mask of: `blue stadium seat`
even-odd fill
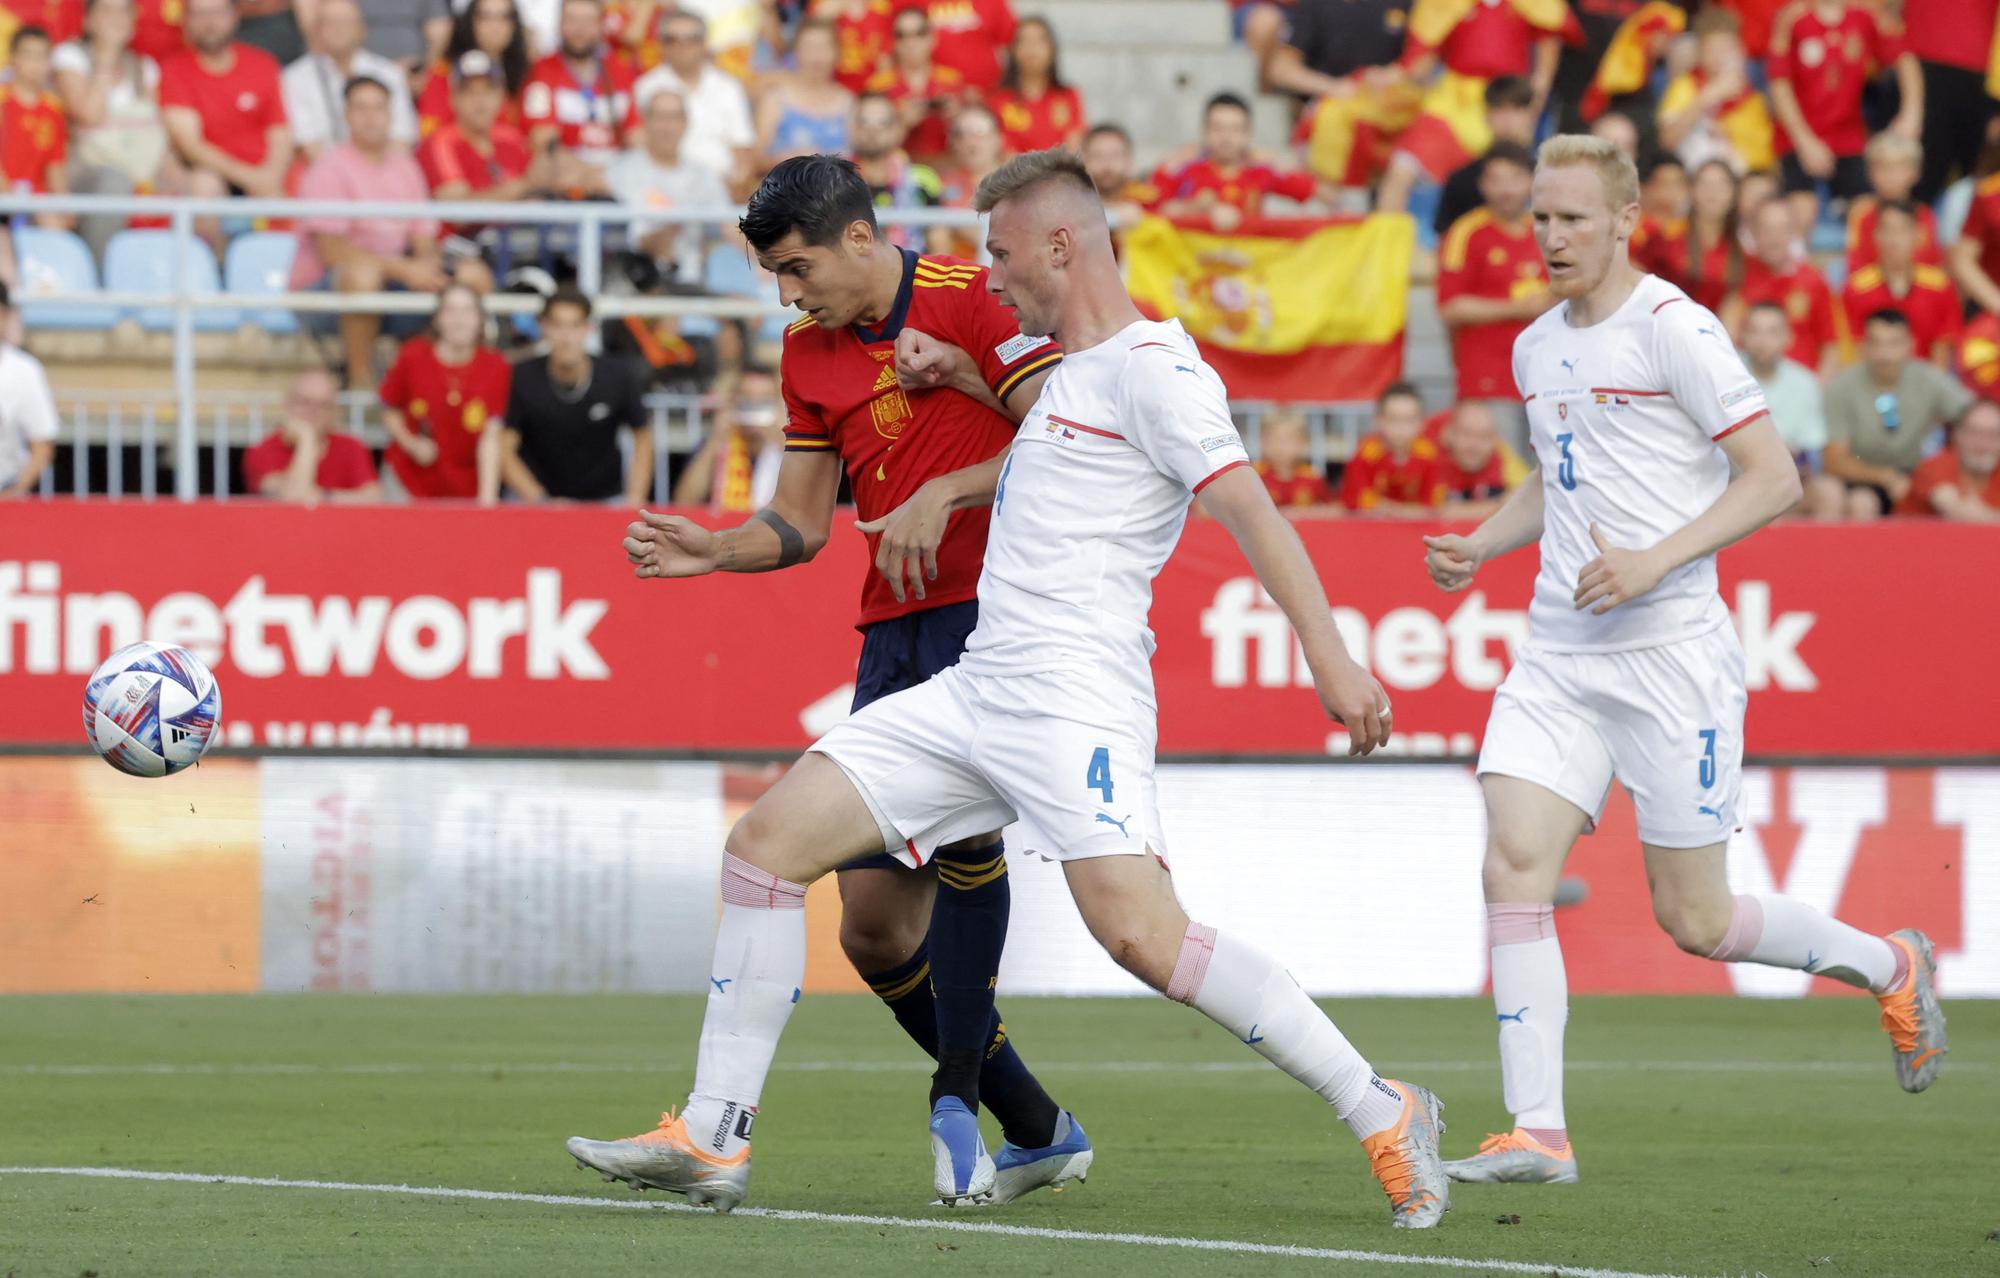
[[[104,279],[107,291],[164,294],[173,292],[175,263],[174,234],[166,230],[124,230],[113,236],[106,249]],[[206,242],[194,238],[188,244],[191,293],[198,296],[215,295],[221,291],[220,271]],[[233,331],[241,321],[236,310],[194,310],[193,321],[196,331]],[[174,325],[174,309],[147,307],[136,312],[141,326],[152,331],[170,330]]]
[[[226,252],[223,275],[225,290],[232,295],[275,296],[289,291],[289,279],[297,247],[296,235],[277,232],[250,232],[233,239]],[[299,323],[294,312],[280,308],[245,311],[246,322],[269,333],[282,335],[296,333]]]
[[[718,244],[710,249],[705,260],[704,286],[710,293],[761,299],[776,304],[779,299],[775,280],[763,280],[760,271],[741,246]],[[772,342],[782,340],[787,318],[775,316],[763,323],[760,333],[761,340]]]
[[[97,270],[87,245],[73,232],[28,226],[13,233],[21,280],[18,300],[22,307],[24,324],[31,330],[96,330],[112,328],[119,316],[115,307],[83,301],[42,299],[85,298],[100,291]]]

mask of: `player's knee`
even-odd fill
[[[1700,957],[1706,957],[1714,953],[1722,943],[1730,925],[1730,914],[1727,908],[1681,898],[1663,898],[1656,895],[1654,902],[1654,915],[1657,922],[1681,950]]]
[[[924,920],[862,911],[849,908],[844,910],[839,935],[842,950],[855,970],[864,976],[889,971],[907,961],[924,941],[927,930]]]
[[[757,868],[786,878],[784,856],[785,832],[783,823],[775,819],[761,800],[734,824],[725,842],[725,851]]]
[[[1487,901],[1510,902],[1537,899],[1546,875],[1542,868],[1547,859],[1546,840],[1534,837],[1525,831],[1497,825],[1490,829],[1485,857],[1482,868],[1482,879]]]

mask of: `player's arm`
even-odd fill
[[[1391,731],[1389,701],[1377,680],[1351,656],[1332,621],[1330,605],[1316,571],[1290,521],[1278,511],[1260,477],[1245,464],[1218,472],[1202,486],[1198,498],[1204,511],[1223,525],[1244,553],[1261,585],[1291,622],[1327,713],[1350,730],[1350,754],[1367,754],[1387,741]]]
[[[1649,548],[1614,548],[1594,523],[1591,532],[1601,554],[1581,570],[1575,594],[1575,608],[1599,614],[1650,591],[1665,575],[1682,566],[1731,545],[1793,508],[1803,496],[1797,466],[1767,412],[1756,417],[1717,440],[1730,460],[1734,474],[1720,498],[1692,522]]]
[[[1423,537],[1427,551],[1424,563],[1436,586],[1450,594],[1469,587],[1480,565],[1538,540],[1542,535],[1545,510],[1545,493],[1542,470],[1538,468],[1527,477],[1470,536],[1442,534]]]
[[[992,504],[1010,447],[983,462],[929,480],[894,510],[877,520],[857,522],[856,529],[865,534],[879,534],[875,567],[888,582],[898,603],[905,600],[907,592],[919,600],[925,600],[925,583],[937,579],[936,553],[953,512]]]
[[[713,532],[683,517],[640,511],[640,519],[629,525],[623,545],[637,577],[692,577],[717,572],[749,573],[771,571],[810,561],[829,539],[841,472],[840,456],[832,449],[786,452],[780,470],[778,486],[771,503],[740,527]]]

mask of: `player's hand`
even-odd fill
[[[715,570],[719,547],[716,534],[681,516],[666,515],[640,510],[640,519],[628,525],[623,546],[638,578],[675,578],[705,575]]]
[[[433,438],[421,435],[414,435],[401,445],[404,452],[418,467],[428,467],[436,462],[438,455],[438,444]]]
[[[1328,676],[1316,679],[1317,689],[1323,706],[1330,718],[1346,727],[1350,735],[1349,755],[1366,755],[1387,742],[1392,731],[1390,702],[1380,684],[1362,665],[1348,659]]]
[[[898,335],[895,345],[895,368],[898,384],[906,389],[928,390],[951,385],[971,367],[971,358],[960,348],[914,328],[905,327]]]
[[[1796,140],[1795,147],[1801,166],[1808,175],[1818,178],[1830,178],[1836,169],[1836,158],[1830,147],[1816,137],[1807,137]]]
[[[1601,554],[1581,569],[1574,597],[1576,610],[1590,609],[1593,615],[1600,615],[1624,602],[1643,596],[1657,585],[1666,572],[1666,565],[1650,550],[1627,549],[1612,546],[1596,523],[1592,523],[1590,533]]]
[[[926,583],[937,578],[936,552],[953,508],[950,499],[934,482],[925,484],[888,515],[876,520],[856,522],[856,530],[869,535],[880,534],[875,563],[876,569],[887,580],[897,601],[904,602],[907,594],[924,601]]]
[[[1470,538],[1454,534],[1426,535],[1423,540],[1426,547],[1425,566],[1434,583],[1446,593],[1457,593],[1470,585],[1481,562],[1479,552]]]

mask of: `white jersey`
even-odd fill
[[[1156,645],[1148,623],[1154,580],[1181,536],[1192,494],[1218,475],[1249,460],[1229,413],[1225,387],[1177,322],[1140,321],[1086,350],[1067,352],[1019,429],[1000,479],[978,592],[979,617],[960,664],[972,675],[1004,676],[1066,671],[1088,672],[1153,703],[1150,658]]]
[[[1662,278],[1647,275],[1613,316],[1583,329],[1569,325],[1566,304],[1545,312],[1515,339],[1513,373],[1527,404],[1532,444],[1540,463],[1546,510],[1539,571],[1529,615],[1531,644],[1547,651],[1613,651],[1669,644],[1701,634],[1727,621],[1710,555],[1670,572],[1653,590],[1600,616],[1574,608],[1573,597],[1581,568],[1600,554],[1591,532],[1594,523],[1615,548],[1649,547],[1689,524],[1717,500],[1729,481],[1729,460],[1714,442],[1766,412],[1764,394],[1715,316]]]

